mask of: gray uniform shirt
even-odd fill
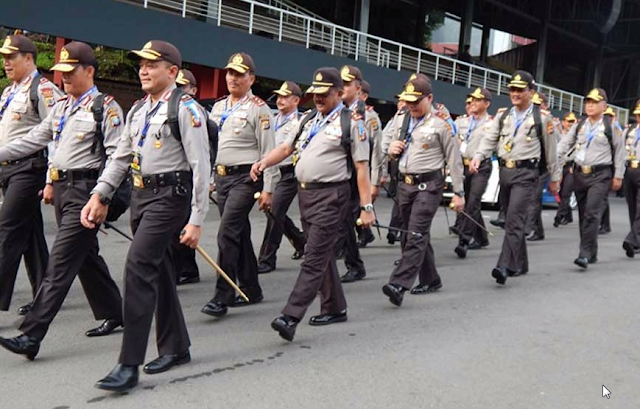
[[[325,118],[320,114],[306,123],[298,140],[294,147],[295,132],[285,141],[290,146],[298,149],[298,159],[295,170],[297,179],[304,183],[334,183],[349,180],[352,172],[347,168],[347,152],[342,145],[342,132],[340,110],[332,115],[303,150],[302,146],[309,136],[314,122],[320,123]],[[361,162],[369,160],[370,147],[362,119],[353,113],[350,120],[351,140],[351,155],[354,163]]]
[[[7,105],[0,119],[0,146],[6,145],[15,139],[23,137],[32,129],[46,118],[58,99],[65,95],[56,86],[44,77],[41,78],[37,84],[33,84],[33,79],[37,72],[36,70],[18,84],[13,84],[5,88],[0,99],[0,110]],[[38,113],[37,115],[30,99],[30,90],[32,86],[38,86]],[[8,100],[12,94],[14,95],[11,101],[7,104]]]
[[[233,106],[229,106],[229,98],[216,102],[210,114],[210,118],[220,125],[225,109],[233,111],[219,128],[219,136],[217,160],[217,165],[233,166],[240,165],[250,165],[257,162],[265,156],[275,147],[274,120],[270,109],[263,100],[255,96],[250,92]],[[264,191],[272,193],[280,177],[278,167],[273,167],[265,170],[264,175]]]
[[[49,157],[49,167],[65,170],[70,169],[99,169],[102,163],[103,151],[99,143],[96,147],[95,153],[91,154],[91,148],[95,140],[96,125],[92,109],[95,98],[101,93],[96,89],[77,102],[69,96],[58,101],[44,121],[30,131],[25,137],[13,140],[10,144],[0,147],[0,161],[13,160],[30,155],[45,148],[54,139],[54,153]],[[102,129],[107,157],[110,157],[115,150],[124,126],[122,109],[112,97],[106,95],[103,105],[103,116]],[[57,135],[59,125],[63,117],[66,117],[61,133]],[[51,182],[49,174],[47,174],[47,182]]]
[[[370,165],[371,169],[371,181],[372,185],[379,186],[384,172],[384,167],[386,163],[386,156],[382,150],[383,134],[381,126],[381,122],[378,113],[370,106],[368,106],[365,112],[365,126],[368,136],[372,142],[371,149],[371,161]]]
[[[174,83],[164,94],[160,101],[152,106],[150,95],[145,97],[142,107],[134,113],[132,109],[127,116],[127,122],[124,128],[116,150],[94,189],[107,197],[111,197],[124,178],[132,162],[132,153],[139,155],[140,174],[147,175],[178,171],[193,171],[193,180],[192,208],[189,223],[198,226],[202,225],[209,207],[208,189],[211,170],[210,163],[208,136],[204,114],[199,105],[188,95],[183,96],[179,104],[178,120],[181,133],[181,141],[177,140],[171,133],[168,123],[168,103],[172,90],[176,87]],[[139,144],[147,115],[152,113],[158,104],[162,104],[154,115],[150,117],[147,135],[141,148]]]
[[[640,159],[640,125],[637,124],[627,128],[624,133],[626,156],[626,160],[636,160],[636,161]]]
[[[471,159],[477,150],[484,135],[490,129],[493,117],[485,113],[482,117],[478,118],[471,116],[466,116],[458,117],[455,121],[458,133],[458,139],[460,147],[460,151],[463,158]]]
[[[589,119],[586,119],[584,124],[581,128],[579,134],[576,134],[578,123],[574,124],[570,131],[564,136],[559,145],[558,150],[558,156],[562,159],[571,149],[575,150],[574,158],[576,165],[581,166],[614,165],[615,169],[614,177],[621,179],[624,177],[625,169],[625,161],[627,156],[625,148],[625,141],[621,131],[612,122],[612,141],[614,152],[612,153],[610,144],[605,132],[605,126],[602,119],[592,124]],[[590,143],[588,142],[591,131],[593,136]]]
[[[299,127],[300,118],[297,110],[289,115],[283,116],[282,114],[278,114],[274,119],[275,127],[275,145],[279,146],[286,142],[291,136],[291,134],[295,135]],[[293,163],[293,155],[291,155],[279,164],[280,167],[294,164]]]
[[[492,123],[481,142],[474,156],[480,160],[489,159],[496,149],[499,157],[504,160],[521,160],[540,159],[543,154],[540,139],[544,139],[544,152],[547,165],[547,169],[551,176],[551,181],[558,181],[561,176],[561,170],[558,166],[557,146],[554,127],[549,111],[541,110],[542,136],[537,136],[532,109],[525,111],[524,119],[516,133],[516,122],[514,118],[515,106],[508,110],[503,108],[499,110]],[[502,115],[506,115],[501,130],[500,127],[500,119]]]

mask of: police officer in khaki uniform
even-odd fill
[[[399,161],[400,180],[398,194],[399,209],[404,228],[419,234],[408,234],[402,247],[402,258],[390,277],[389,283],[383,286],[382,290],[392,304],[401,306],[404,294],[414,283],[416,276],[420,277],[418,285],[411,290],[411,294],[426,294],[436,291],[443,286],[435,265],[435,256],[430,241],[430,230],[433,219],[441,202],[444,185],[444,176],[443,169],[446,163],[450,170],[455,192],[452,202],[455,212],[464,208],[463,169],[459,148],[446,115],[432,110],[433,95],[430,82],[418,78],[408,82],[399,96],[400,100],[406,101],[408,110],[401,126],[397,128],[388,149],[390,159]]]
[[[310,318],[309,325],[319,326],[347,321],[346,302],[339,278],[334,252],[335,244],[338,239],[336,232],[344,232],[341,228],[350,210],[351,183],[350,178],[355,177],[362,210],[359,218],[363,226],[368,227],[374,222],[375,217],[370,199],[371,188],[369,178],[369,144],[361,117],[345,109],[341,99],[343,81],[339,71],[334,68],[319,68],[314,74],[312,85],[307,92],[313,94],[316,109],[307,113],[301,121],[301,128],[286,141],[253,167],[252,176],[257,179],[261,171],[282,161],[297,149],[296,176],[299,182],[298,195],[303,227],[307,235],[307,243],[299,277],[281,315],[270,324],[285,340],[292,341],[298,324],[319,292],[321,299],[321,314]],[[348,128],[350,135],[349,139],[345,133]]]
[[[393,199],[394,203],[392,208],[391,217],[389,224],[390,227],[398,228],[402,227],[396,198],[397,196],[398,172],[398,161],[386,160],[388,172],[388,187],[387,191],[389,196]],[[406,113],[405,101],[398,100],[397,105],[397,112],[385,126],[383,130],[383,140],[381,147],[382,154],[387,151],[389,145],[395,128],[395,123],[396,117],[403,115]],[[393,245],[396,241],[400,242],[402,237],[401,233],[399,231],[389,230],[387,233],[387,240],[389,244]]]
[[[491,104],[492,95],[487,89],[477,88],[467,96],[471,101],[468,108],[470,115],[456,120],[458,133],[458,140],[460,152],[463,158],[464,172],[465,212],[484,228],[484,220],[481,213],[482,197],[486,189],[492,169],[491,158],[485,159],[476,173],[469,173],[469,165],[485,133],[489,128],[493,119],[486,111]],[[478,249],[489,245],[487,232],[479,227],[465,216],[458,214],[456,221],[456,226],[459,233],[459,243],[454,252],[461,258],[465,258],[469,249]]]
[[[600,224],[599,231],[599,235],[608,234],[612,232],[610,221],[610,214],[609,197],[608,193],[605,197],[605,207]],[[613,127],[616,127],[620,133],[625,133],[621,125],[616,119],[616,114],[612,107],[608,106],[604,113],[605,116],[609,116]],[[621,195],[623,189],[619,189],[616,193],[616,195]]]
[[[624,240],[622,247],[629,258],[635,257],[635,254],[640,254],[640,149],[638,145],[640,141],[640,100],[638,100],[632,113],[636,116],[636,125],[627,128],[625,132],[626,170],[624,181],[624,191],[629,211],[630,231]]]
[[[116,150],[81,213],[81,223],[88,228],[96,228],[104,219],[110,197],[130,170],[133,184],[131,200],[131,223],[133,238],[125,263],[124,332],[119,364],[103,379],[95,385],[99,388],[112,391],[121,391],[135,387],[138,381],[138,366],[143,363],[152,320],[155,311],[156,335],[159,357],[144,366],[144,371],[149,374],[159,373],[190,361],[189,347],[190,342],[176,290],[176,279],[171,258],[170,244],[180,235],[182,244],[195,248],[201,236],[201,228],[208,210],[208,194],[210,171],[209,147],[206,120],[195,101],[188,95],[181,96],[179,101],[171,99],[176,86],[175,81],[182,63],[181,55],[176,47],[164,41],[153,40],[146,43],[142,49],[133,51],[133,56],[140,59],[139,75],[143,90],[148,94],[128,113],[126,124]],[[176,102],[180,137],[172,134],[168,121],[169,107],[172,101]]]
[[[63,73],[63,82],[68,96],[57,103],[43,122],[31,130],[28,135],[0,148],[0,161],[24,157],[42,150],[53,140],[55,145],[55,154],[50,160],[47,184],[44,190],[44,201],[54,204],[58,229],[43,281],[30,310],[20,327],[23,334],[13,339],[0,339],[0,345],[15,353],[24,354],[31,360],[35,357],[51,323],[58,312],[77,274],[78,275],[96,319],[105,319],[103,325],[87,332],[87,336],[105,336],[122,324],[122,298],[105,262],[98,253],[97,230],[84,228],[80,223],[80,212],[98,176],[105,154],[109,156],[115,151],[123,125],[122,110],[111,96],[102,97],[94,83],[97,62],[91,47],[84,43],[72,42],[61,49],[59,61],[52,69]],[[103,105],[104,119],[101,125],[102,138],[96,134],[96,124],[92,110],[95,103]]]
[[[275,147],[275,138],[272,113],[264,101],[250,91],[255,79],[255,65],[253,59],[245,53],[236,53],[231,56],[226,67],[226,80],[230,95],[215,104],[209,117],[219,125],[219,137],[215,181],[221,218],[218,233],[219,265],[233,280],[237,280],[240,288],[249,298],[249,303],[236,294],[232,287],[222,278],[218,279],[214,297],[202,309],[203,313],[216,317],[223,317],[227,312],[229,307],[258,303],[263,300],[263,293],[259,283],[256,258],[251,240],[251,229],[249,214],[255,202],[254,194],[263,191],[259,197],[261,209],[269,209],[271,205],[272,195],[280,175],[277,168],[268,169],[262,178],[254,182],[250,176],[251,165],[258,161]]]
[[[492,271],[492,275],[498,284],[505,284],[508,276],[516,276],[528,273],[529,268],[525,236],[526,210],[535,196],[535,190],[540,173],[541,157],[546,163],[546,169],[552,177],[548,189],[553,193],[558,192],[558,182],[560,175],[557,169],[556,140],[550,114],[532,103],[535,82],[531,74],[525,71],[515,71],[509,84],[509,93],[513,108],[500,108],[490,128],[485,135],[469,166],[470,172],[476,173],[482,161],[492,156],[493,152],[497,150],[500,163],[500,186],[501,202],[506,215],[505,236],[497,265]]]
[[[558,150],[559,157],[563,157],[570,149],[575,149],[574,179],[574,187],[578,206],[580,230],[580,239],[579,256],[573,262],[583,269],[587,269],[588,265],[597,262],[599,224],[606,206],[605,198],[611,190],[618,191],[621,187],[625,172],[626,151],[622,132],[616,127],[612,125],[611,118],[604,115],[607,102],[607,96],[604,90],[595,87],[585,98],[585,111],[588,116],[576,124],[560,143]]]
[[[560,201],[556,215],[554,219],[554,227],[558,227],[561,225],[566,225],[573,222],[573,218],[572,209],[570,203],[571,197],[573,193],[573,169],[575,150],[570,150],[563,158],[559,158],[560,165],[562,166],[562,177],[559,195]],[[572,112],[564,116],[562,123],[562,132],[558,136],[557,141],[559,142],[569,131],[576,121],[576,115]]]
[[[295,260],[301,259],[304,253],[305,239],[303,234],[286,214],[297,193],[297,182],[294,171],[293,157],[292,156],[279,163],[279,169],[281,177],[275,188],[270,213],[258,259],[258,274],[267,273],[274,270],[276,266],[276,254],[281,242],[283,234],[287,236],[295,251],[291,258]],[[293,81],[285,81],[278,90],[272,92],[277,95],[277,104],[279,112],[274,121],[275,139],[276,146],[281,145],[293,133],[297,132],[299,121],[298,105],[302,94],[300,87]]]
[[[0,182],[4,198],[0,213],[0,310],[5,311],[9,309],[21,256],[23,255],[34,298],[44,275],[48,259],[47,245],[44,237],[39,192],[44,188],[47,165],[46,148],[26,156],[0,162]],[[62,92],[53,84],[39,74],[35,65],[36,55],[36,46],[24,35],[8,35],[0,49],[4,63],[5,73],[12,82],[0,95],[0,146],[4,146],[16,139],[22,138],[32,129],[46,118],[57,99],[63,96]],[[31,303],[19,308],[19,314],[24,315],[29,311]]]

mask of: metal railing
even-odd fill
[[[269,37],[277,41],[293,43],[317,50],[390,69],[424,73],[436,80],[455,84],[469,88],[480,87],[486,88],[498,95],[508,94],[508,85],[511,75],[498,71],[460,61],[456,59],[334,24],[315,17],[294,12],[252,0],[118,0],[178,14],[185,18],[194,18],[215,24]],[[582,116],[585,97],[541,84],[537,88],[549,95],[549,107],[556,110],[570,111]],[[624,125],[628,120],[629,110],[614,105],[619,121]]]

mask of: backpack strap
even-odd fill
[[[35,112],[36,116],[39,116],[39,106],[38,108],[39,102],[38,90],[40,81],[43,77],[39,71],[32,80],[30,88],[30,100]]]
[[[301,135],[303,131],[305,125],[314,118],[317,113],[317,111],[315,108],[311,110],[307,112],[307,113],[302,119],[299,125],[299,129],[293,141],[293,146],[295,146]]]
[[[179,141],[181,141],[181,134],[179,124],[179,104],[182,97],[186,94],[183,88],[177,88],[172,91],[168,104],[168,117],[167,122],[170,128],[172,135]]]
[[[92,107],[92,109],[95,125],[94,137],[94,141],[91,147],[91,154],[95,154],[99,142],[104,149],[103,143],[104,139],[104,135],[102,129],[102,125],[104,118],[104,107],[103,107],[105,96],[104,94],[100,93],[94,100]]]
[[[408,130],[410,122],[411,117],[409,113],[405,113],[403,116],[403,121],[400,130],[400,140],[405,141],[408,139]]]

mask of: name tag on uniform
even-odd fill
[[[466,151],[467,147],[467,142],[465,141],[463,141],[460,146],[460,150],[461,154],[463,154],[464,155]]]
[[[585,161],[586,151],[587,150],[581,149],[576,154],[575,160],[580,162],[584,162]]]
[[[18,92],[15,96],[13,100],[16,102],[18,102],[23,103],[27,101],[27,94],[22,92]]]
[[[94,120],[93,113],[91,112],[80,110],[82,111],[77,111],[74,116],[75,116],[76,120],[83,121],[89,121],[93,122]]]
[[[248,112],[246,111],[237,111],[234,115],[235,118],[243,119],[244,120],[248,118]]]

